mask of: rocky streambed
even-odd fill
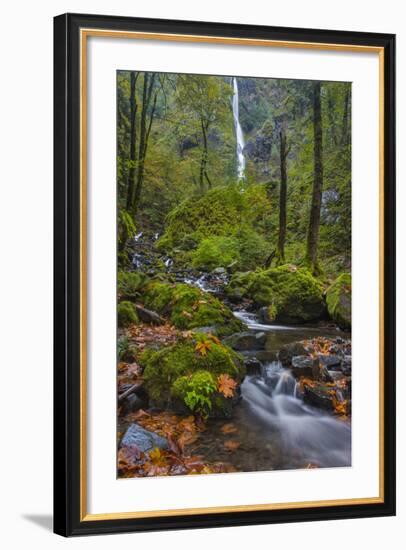
[[[149,252],[148,246],[142,245],[134,255],[134,266],[155,272],[158,262],[164,274],[164,280],[185,284],[217,299],[232,309],[241,330],[219,335],[222,343],[242,356],[245,366],[246,374],[238,388],[238,392],[225,416],[210,415],[201,434],[188,440],[188,454],[201,457],[202,464],[212,462],[228,464],[236,471],[251,471],[322,467],[345,467],[351,465],[351,346],[350,333],[342,331],[327,321],[318,324],[288,325],[280,323],[265,323],[260,310],[255,311],[250,300],[240,299],[237,305],[227,299],[224,289],[230,278],[226,269],[219,268],[210,273],[200,273],[191,269],[176,270],[169,258],[157,257]],[[164,449],[171,448],[171,441],[162,437],[156,439],[152,420],[150,432],[137,424],[137,411],[145,408],[153,417],[155,404],[141,387],[119,402],[123,413],[119,419],[119,449],[140,444],[146,452],[156,447]],[[169,316],[165,307],[158,313],[136,308],[144,323],[158,325],[165,322],[161,316]],[[175,342],[178,336],[170,329],[162,327],[162,342],[156,342],[156,331],[152,333],[150,345],[157,347]],[[193,330],[209,334],[217,332],[215,326],[200,326]],[[203,299],[196,302],[206,308],[210,305]],[[174,413],[187,415],[185,411],[173,409]],[[172,313],[172,322],[179,319]],[[176,473],[187,473],[181,469]],[[156,297],[150,302],[157,303]]]

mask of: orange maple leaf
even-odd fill
[[[196,344],[195,349],[200,355],[205,356],[207,355],[207,353],[211,348],[211,343],[208,341],[201,341]]]
[[[223,374],[218,377],[218,391],[227,398],[230,398],[234,396],[235,390],[237,386],[237,382],[233,379],[227,374]]]

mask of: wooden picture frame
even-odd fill
[[[64,536],[172,529],[247,525],[286,522],[386,516],[395,514],[395,36],[388,34],[285,28],[93,15],[66,14],[55,17],[54,23],[54,337],[54,532]],[[249,505],[236,504],[226,507],[133,513],[116,511],[104,514],[92,515],[87,512],[86,489],[87,466],[85,449],[86,445],[86,222],[87,218],[86,171],[87,154],[86,147],[86,40],[91,36],[170,41],[243,45],[353,52],[357,55],[370,52],[379,54],[380,72],[380,306],[380,451],[380,492],[378,497],[328,501],[315,501]]]

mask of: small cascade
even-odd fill
[[[245,165],[245,159],[243,151],[245,145],[243,133],[240,123],[239,118],[239,97],[237,79],[233,76],[233,91],[234,89],[232,105],[236,137],[237,145],[237,167],[238,177],[240,180],[244,179]]]

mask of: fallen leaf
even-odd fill
[[[234,433],[238,431],[235,425],[231,423],[226,423],[228,424],[224,424],[220,429],[222,433],[227,434]]]
[[[235,390],[237,386],[237,382],[233,379],[227,374],[223,374],[218,377],[218,391],[222,394],[227,398],[230,398],[234,396]]]

